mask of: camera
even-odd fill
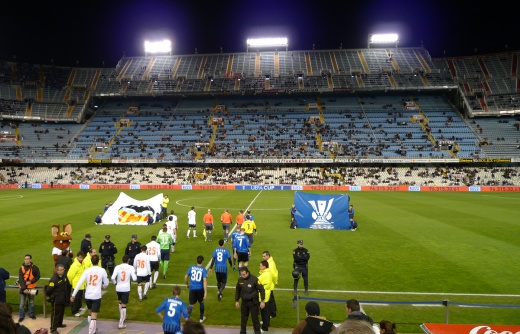
[[[33,288],[34,289],[27,289],[28,292],[27,293],[28,295],[32,295],[34,296],[38,295],[39,290],[38,292],[38,290]]]

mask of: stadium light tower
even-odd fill
[[[170,40],[165,39],[161,41],[151,42],[153,41],[145,41],[144,43],[144,47],[145,55],[156,54],[167,54],[171,55],[172,48],[172,44]]]
[[[286,51],[288,50],[288,40],[285,36],[280,38],[265,38],[247,39],[246,43],[247,45],[247,52],[249,52],[249,48],[271,48],[275,49],[278,47],[285,47]]]
[[[385,34],[370,34],[368,38],[368,48],[375,47],[393,47],[397,48],[399,43],[398,34],[392,33],[389,33]]]

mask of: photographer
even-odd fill
[[[23,321],[25,317],[25,303],[28,298],[29,305],[28,314],[31,319],[36,319],[34,311],[34,299],[36,294],[38,290],[36,290],[37,283],[40,278],[40,271],[38,267],[32,263],[32,255],[26,254],[24,258],[24,264],[20,267],[19,272],[19,276],[18,280],[19,288],[20,299],[19,308],[19,322]]]

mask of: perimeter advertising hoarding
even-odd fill
[[[520,334],[520,326],[510,325],[493,325],[471,324],[437,324],[425,323],[421,325],[421,327],[425,333],[430,334],[498,334]]]

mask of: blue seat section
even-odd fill
[[[128,99],[118,98],[104,101],[86,123],[20,123],[17,129],[10,129],[10,122],[3,121],[4,128],[10,132],[19,131],[18,141],[0,141],[1,157],[89,159],[133,159],[188,160],[211,158],[310,158],[331,158],[342,157],[365,158],[381,157],[432,158],[464,158],[518,156],[518,131],[514,122],[493,118],[464,120],[442,94],[417,94],[413,96],[403,94],[369,95],[332,95],[324,97],[311,95],[286,96],[227,96],[196,98],[173,97]]]

